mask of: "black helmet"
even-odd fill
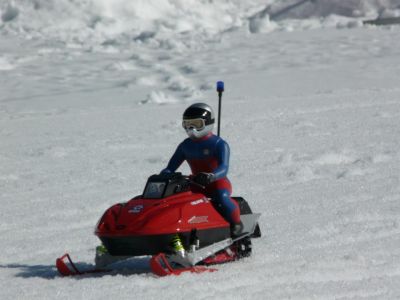
[[[208,133],[212,131],[215,120],[214,113],[211,107],[204,103],[195,103],[187,108],[183,114],[183,120],[182,124],[188,135],[192,138],[200,138],[207,135]]]

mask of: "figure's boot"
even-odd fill
[[[240,221],[239,223],[235,223],[231,224],[231,233],[232,237],[237,237],[241,235],[242,233],[243,227],[243,223]]]

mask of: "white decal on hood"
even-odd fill
[[[204,223],[208,222],[208,216],[194,216],[192,217],[188,220],[189,225],[190,224]]]

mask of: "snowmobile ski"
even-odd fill
[[[79,270],[74,263],[70,257],[71,256],[67,253],[62,256],[56,260],[56,267],[59,273],[63,276],[73,276],[89,274],[100,273],[107,273],[112,271],[113,270],[105,269],[95,269]]]
[[[209,272],[213,272],[218,270],[214,268],[209,268],[205,266],[189,266],[183,267],[181,266],[177,267],[173,267],[174,264],[170,263],[169,258],[163,253],[153,256],[150,260],[150,267],[152,271],[155,275],[162,276],[160,277],[171,275],[179,275],[184,272],[198,273]]]

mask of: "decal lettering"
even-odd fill
[[[190,224],[207,223],[208,221],[208,216],[195,216],[191,217],[188,221],[189,225]]]
[[[192,201],[191,204],[192,205],[197,205],[204,202],[204,200],[203,199],[199,199],[199,200]]]
[[[128,211],[130,213],[139,213],[143,210],[144,206],[142,205],[137,205],[135,206]]]

